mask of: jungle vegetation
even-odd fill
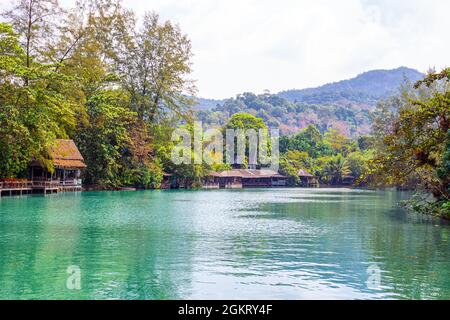
[[[183,178],[187,187],[200,186],[202,177],[210,171],[226,169],[226,165],[211,166],[204,163],[188,165],[174,165],[170,158],[175,142],[171,141],[172,130],[181,125],[190,130],[195,119],[218,124],[223,128],[261,128],[288,125],[293,118],[297,122],[285,130],[280,140],[280,171],[289,177],[292,185],[299,184],[297,171],[302,168],[319,177],[321,184],[338,185],[348,176],[354,177],[355,185],[370,187],[390,187],[416,189],[427,195],[413,204],[416,210],[449,217],[450,137],[450,69],[429,73],[423,80],[405,85],[400,93],[379,102],[373,113],[364,108],[347,107],[346,101],[353,100],[373,105],[372,98],[387,90],[380,87],[369,100],[359,95],[334,103],[332,109],[317,105],[318,93],[307,91],[287,91],[284,96],[244,94],[225,102],[223,106],[195,112],[193,108],[196,89],[191,75],[192,55],[191,42],[175,23],[161,20],[155,12],[144,13],[140,24],[135,13],[123,7],[120,0],[79,0],[72,9],[61,8],[56,0],[19,0],[11,10],[2,13],[0,27],[0,178],[25,177],[30,160],[39,160],[53,170],[46,151],[55,138],[73,138],[85,159],[87,165],[83,183],[109,189],[127,185],[145,188],[159,188],[165,172]],[[350,125],[346,129],[321,122],[317,125],[305,120],[304,115],[315,110],[324,115],[332,113],[333,117],[320,116],[323,121],[333,118]],[[366,81],[358,86],[367,91]],[[333,98],[340,89],[334,85]]]

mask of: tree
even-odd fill
[[[359,151],[358,151],[350,153],[346,158],[346,161],[351,175],[355,177],[358,180],[364,179],[368,173],[369,169],[368,162],[369,164],[370,155],[368,154],[363,153]]]
[[[443,159],[441,165],[438,169],[438,175],[441,180],[442,178],[443,184],[447,186],[447,189],[450,188],[450,130],[448,130],[447,133],[447,138],[446,147],[444,152]]]
[[[438,170],[438,175],[439,179],[441,179],[443,187],[447,187],[447,192],[450,192],[450,129],[447,132],[447,137],[446,148],[443,157],[442,163]],[[439,213],[446,218],[450,218],[450,199],[447,197],[442,197],[440,203]]]
[[[295,150],[290,150],[284,154],[283,154],[280,160],[280,172],[285,175],[289,177],[289,183],[292,185],[297,185],[300,181],[298,174],[300,169],[306,170],[312,172],[314,168],[314,161],[308,154],[308,153]]]
[[[75,129],[76,120],[75,115],[80,106],[77,101],[66,95],[68,88],[73,87],[73,79],[64,76],[56,73],[48,66],[31,60],[31,67],[27,67],[26,51],[20,47],[18,37],[12,30],[11,26],[1,23],[0,28],[0,40],[1,44],[0,67],[1,80],[0,93],[0,140],[1,152],[5,166],[0,172],[1,176],[14,176],[21,173],[32,159],[45,161],[47,157],[47,148],[56,137],[65,137]]]
[[[358,148],[363,151],[369,150],[372,147],[373,143],[373,137],[369,135],[361,135],[363,136],[359,136],[357,140]]]
[[[250,114],[241,112],[242,113],[238,113],[234,114],[228,122],[226,126],[227,129],[242,129],[244,130],[253,129],[257,131],[260,129],[266,129],[267,131],[267,127],[264,122],[262,118],[258,118]]]
[[[119,0],[77,0],[74,8],[63,10],[58,6],[57,0],[19,0],[16,6],[3,16],[14,25],[0,24],[0,177],[14,177],[23,174],[29,162],[34,159],[44,162],[52,169],[46,150],[55,138],[71,138],[75,139],[88,164],[85,182],[114,188],[123,185],[131,185],[148,188],[157,187],[162,178],[164,162],[158,158],[158,131],[162,128],[169,129],[181,121],[191,121],[189,108],[195,87],[188,77],[190,73],[191,43],[177,26],[169,22],[160,22],[157,14],[146,14],[141,31],[137,31],[134,13],[123,8]],[[167,139],[159,143],[168,146]]]
[[[262,130],[268,133],[268,128],[262,119],[248,113],[241,112],[233,115],[229,121],[223,129],[224,135],[222,136],[226,137],[226,129],[233,129],[239,136],[236,141],[235,146],[234,155],[238,154],[238,140],[245,141],[245,163],[240,164],[243,168],[247,168],[249,164],[257,164],[266,163],[268,159],[263,159],[260,147],[266,147],[265,151],[265,155],[269,156],[271,149],[271,145],[269,137],[267,137],[266,145],[260,143],[259,138],[259,130]],[[250,154],[252,150],[255,152],[260,151],[258,159],[252,159],[251,160]],[[255,140],[252,142],[257,144],[253,145],[253,149],[249,148],[252,141],[252,135]],[[253,160],[257,163],[249,163]],[[227,152],[226,147],[223,151]],[[227,156],[224,157],[226,160]]]
[[[31,68],[33,60],[43,62],[44,52],[54,36],[54,27],[57,17],[62,11],[57,0],[19,0],[11,10],[7,11],[2,14],[14,28],[17,34],[21,35],[21,44],[25,51],[25,64],[27,68]],[[25,82],[27,86],[29,79],[25,77]]]
[[[287,143],[283,140],[281,150],[284,151],[283,149],[290,150],[294,150],[306,152],[314,158],[329,155],[330,155],[334,152],[328,142],[324,141],[323,137],[319,130],[313,125],[309,125],[307,128],[301,131],[289,139]]]
[[[127,99],[123,92],[111,91],[98,92],[87,101],[87,106],[88,122],[80,125],[76,138],[77,145],[84,156],[87,166],[85,173],[85,182],[88,184],[95,184],[113,187],[121,186],[120,171],[122,168],[121,159],[123,151],[128,148],[131,143],[129,131],[135,121],[136,115],[125,107]]]
[[[202,163],[195,163],[194,159],[199,157],[199,156],[193,146],[193,141],[191,141],[191,148],[182,152],[189,152],[190,163],[185,163],[177,164],[172,161],[172,151],[178,143],[178,141],[171,141],[173,129],[166,125],[157,125],[153,131],[155,135],[155,145],[154,145],[156,157],[161,161],[162,165],[166,171],[172,173],[176,184],[183,188],[197,188],[202,186],[202,178],[215,169],[219,169],[206,163],[202,158]],[[180,127],[189,132],[192,138],[194,134],[194,125],[190,122]]]
[[[125,47],[126,52],[122,54],[122,58],[118,64],[118,73],[121,77],[123,86],[131,94],[131,107],[137,112],[139,119],[154,123],[167,116],[184,116],[189,106],[193,104],[193,100],[189,97],[195,93],[195,86],[187,78],[191,72],[191,44],[187,37],[181,33],[179,27],[167,21],[162,24],[159,20],[159,16],[154,13],[144,15],[143,27]]]
[[[9,177],[17,174],[24,169],[31,155],[31,141],[30,132],[24,124],[19,109],[10,102],[17,100],[16,83],[20,81],[20,75],[26,71],[23,63],[25,55],[19,44],[17,36],[10,25],[4,23],[0,23],[0,151],[0,177]]]
[[[383,103],[378,106],[377,113],[374,124],[374,131],[376,139],[376,153],[373,163],[373,173],[378,183],[397,186],[408,185],[420,188],[434,195],[437,201],[448,201],[450,196],[448,188],[448,179],[438,174],[443,162],[447,140],[447,133],[450,127],[450,69],[446,69],[439,73],[431,72],[423,81],[419,81],[413,88],[405,88],[402,95]]]
[[[327,132],[325,132],[324,138],[325,142],[329,144],[336,154],[337,153],[341,153],[346,154],[354,149],[355,146],[351,145],[351,142],[349,138],[339,132],[339,131],[332,128],[329,128]]]
[[[332,157],[326,162],[324,167],[322,176],[326,177],[329,183],[334,184],[341,184],[345,176],[350,174],[350,170],[347,162],[345,158],[340,154]]]

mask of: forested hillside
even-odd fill
[[[391,70],[375,70],[363,73],[354,78],[324,85],[316,88],[311,88],[300,90],[289,90],[281,92],[278,95],[291,101],[299,101],[304,103],[319,104],[323,104],[333,102],[348,102],[375,105],[380,98],[385,98],[398,92],[398,87],[406,81],[413,83],[423,78],[424,75],[416,70],[404,67]]]
[[[268,94],[256,95],[252,93],[245,93],[224,101],[199,99],[196,107],[198,116],[205,123],[223,125],[235,112],[247,112],[256,116],[263,118],[268,125],[274,127],[279,127],[283,134],[290,134],[314,124],[321,132],[325,132],[328,128],[334,128],[348,136],[355,136],[369,133],[371,122],[370,114],[379,100],[388,97],[397,93],[402,84],[419,80],[423,77],[421,73],[413,69],[402,67],[392,70],[375,70],[364,73],[354,78],[309,89],[284,91],[277,94]]]

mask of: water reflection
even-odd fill
[[[400,193],[345,190],[256,189],[252,190],[110,192],[54,195],[46,197],[4,198],[0,202],[0,298],[163,299],[192,298],[283,298],[287,299],[320,298],[354,299],[377,298],[450,298],[450,264],[449,225],[433,219],[408,214],[397,207],[397,203],[409,195]],[[79,266],[82,273],[82,287],[79,291],[66,289],[67,269],[71,265]],[[374,264],[381,269],[381,286],[375,289],[367,287],[367,268]]]

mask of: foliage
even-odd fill
[[[52,170],[51,162],[48,158],[47,148],[55,138],[71,138],[75,140],[88,165],[84,173],[84,182],[110,188],[115,188],[125,185],[147,188],[156,188],[160,185],[165,167],[164,160],[155,149],[169,148],[171,139],[156,141],[161,127],[169,128],[179,121],[191,119],[188,110],[192,99],[187,98],[195,92],[195,87],[189,77],[191,70],[191,46],[189,40],[178,27],[167,21],[161,21],[155,13],[145,14],[142,29],[138,30],[134,13],[122,7],[120,0],[81,0],[76,2],[74,7],[67,10],[60,9],[56,0],[19,0],[10,11],[4,12],[3,16],[10,24],[0,23],[0,177],[13,177],[26,174],[27,165],[34,159],[43,162]]]
[[[198,118],[205,123],[215,125],[225,125],[233,114],[240,112],[246,112],[261,118],[266,122],[269,127],[279,127],[282,134],[289,135],[294,134],[310,125],[314,125],[323,133],[331,128],[339,131],[346,136],[354,138],[360,135],[370,133],[371,121],[371,114],[379,99],[386,98],[396,93],[399,87],[407,79],[414,81],[421,79],[424,75],[415,70],[403,68],[392,70],[377,70],[366,73],[352,79],[326,85],[316,88],[300,90],[291,90],[274,94],[267,93],[258,95],[251,93],[244,93],[230,99],[213,101],[205,99],[198,99],[196,108]]]
[[[87,167],[85,171],[85,182],[89,184],[95,184],[113,187],[121,186],[120,173],[122,169],[122,156],[125,150],[129,149],[131,142],[129,131],[136,121],[136,114],[125,107],[127,99],[125,94],[119,92],[106,90],[99,92],[88,100],[86,104],[88,119],[87,124],[80,124],[76,139],[77,144],[86,161]]]
[[[321,175],[326,182],[330,184],[342,184],[344,177],[350,174],[351,172],[346,159],[341,154],[335,155],[337,156],[330,157],[326,160],[324,165],[322,171]]]
[[[50,66],[33,61],[27,67],[26,53],[20,46],[18,37],[9,25],[0,23],[0,72],[1,76],[0,83],[0,146],[2,151],[0,157],[1,168],[0,176],[9,177],[16,176],[25,170],[27,165],[33,158],[37,160],[44,160],[47,154],[47,148],[55,137],[64,137],[73,132],[76,124],[76,113],[81,107],[78,102],[66,93],[74,84],[73,79],[57,73]]]
[[[333,151],[331,145],[325,140],[323,136],[315,126],[311,125],[305,129],[296,134],[292,138],[284,137],[280,138],[280,152],[284,153],[289,150],[296,150],[300,151],[307,152],[314,158],[315,158],[327,155],[331,155]]]
[[[314,164],[314,160],[310,157],[308,153],[296,150],[290,150],[281,156],[280,161],[280,172],[290,178],[289,179],[288,183],[292,185],[299,185],[300,181],[298,174],[299,170],[301,169],[305,170],[312,171]]]
[[[450,73],[448,68],[440,73],[430,73],[424,80],[419,82],[412,88],[405,88],[402,95],[379,105],[374,124],[376,154],[372,164],[372,174],[378,184],[398,186],[408,186],[421,189],[432,194],[436,200],[438,204],[448,202],[450,195],[449,191],[448,158],[448,132],[450,128],[450,92],[449,87]]]
[[[370,149],[364,150],[360,149],[358,141],[347,138],[338,131],[333,129],[328,130],[324,135],[315,127],[311,125],[305,129],[296,134],[291,137],[283,135],[280,139],[280,149],[281,155],[280,164],[281,172],[290,177],[290,183],[294,185],[299,184],[298,171],[303,169],[319,178],[322,183],[333,185],[341,185],[345,176],[352,176],[356,178],[356,182],[363,184],[368,171],[368,164],[372,155]]]
[[[365,153],[360,151],[356,151],[349,154],[346,158],[346,162],[348,166],[349,172],[351,176],[355,177],[358,182],[362,182],[369,172],[369,162],[371,158],[371,153]]]
[[[256,130],[256,131],[260,129],[267,129],[267,127],[262,118],[259,118],[247,113],[239,112],[241,113],[236,113],[232,116],[230,120],[226,125],[226,129],[243,129],[247,130],[252,129]]]
[[[143,27],[141,31],[137,33],[125,47],[124,59],[119,62],[118,72],[122,79],[123,86],[131,93],[131,107],[137,112],[139,119],[152,123],[169,113],[181,117],[187,109],[193,102],[188,96],[196,92],[191,80],[185,78],[191,72],[190,59],[192,57],[190,41],[181,32],[179,27],[169,22],[160,23],[158,14],[150,13],[144,15]]]
[[[448,130],[447,133],[447,139],[446,146],[441,164],[437,171],[438,177],[442,180],[444,185],[447,185],[447,189],[449,189],[450,187],[450,130]]]
[[[250,161],[249,159],[250,155],[250,133],[252,129],[254,134],[259,136],[259,130],[263,130],[268,133],[268,129],[262,118],[255,117],[255,116],[244,112],[240,112],[233,115],[230,120],[222,129],[224,138],[226,135],[226,130],[231,129],[236,130],[235,133],[240,136],[241,139],[245,139],[245,157],[244,162],[246,163],[241,164],[242,168],[247,168]],[[267,158],[262,160],[261,154],[256,160],[257,164],[266,163]],[[267,154],[270,154],[271,147],[270,140],[268,139],[266,148]],[[238,146],[235,142],[235,148],[234,153],[237,154],[238,150]],[[226,151],[225,147],[223,151]]]

